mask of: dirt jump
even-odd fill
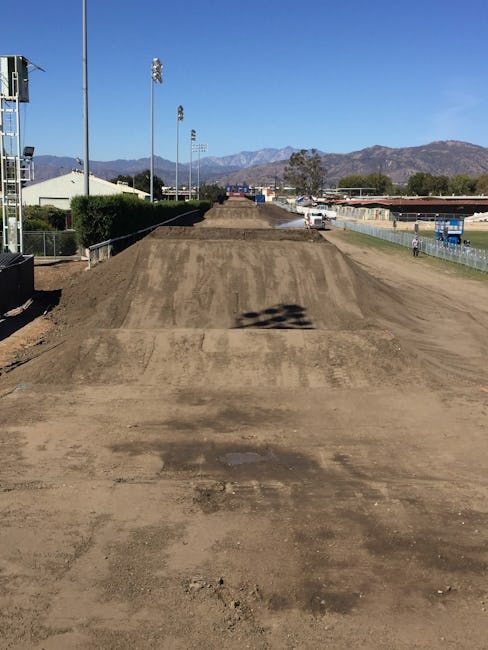
[[[0,377],[0,646],[9,650],[258,649],[480,649],[488,647],[488,367],[487,363],[488,305],[487,281],[465,278],[419,259],[358,247],[341,231],[318,232],[274,227],[288,218],[282,209],[235,198],[209,211],[204,221],[192,227],[163,227],[110,260],[65,281],[57,304],[49,311],[41,340],[5,362]]]

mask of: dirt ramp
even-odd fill
[[[24,381],[58,385],[79,384],[156,384],[166,388],[188,389],[192,388],[235,389],[254,387],[298,389],[315,388],[364,388],[387,384],[391,386],[407,380],[409,371],[406,356],[398,341],[386,333],[379,331],[329,332],[290,329],[277,331],[261,330],[216,329],[120,330],[99,330],[78,341],[66,341],[47,355],[31,362],[24,375]]]
[[[365,314],[361,306],[355,270],[349,266],[337,249],[321,239],[318,245],[302,241],[265,241],[246,238],[255,236],[255,232],[245,232],[246,239],[240,240],[223,239],[173,240],[148,239],[130,290],[130,307],[119,326],[127,329],[154,328],[219,328],[252,327],[327,329],[351,329],[364,326]]]
[[[148,236],[146,240],[158,239],[173,240],[224,241],[250,242],[257,241],[275,242],[282,241],[309,243],[324,245],[329,243],[318,231],[299,228],[284,229],[240,228],[208,226],[202,231],[196,227],[160,227]]]
[[[156,233],[82,276],[79,282],[64,291],[61,302],[54,315],[59,324],[73,330],[72,335],[94,328],[184,328],[283,327],[321,329],[364,328],[365,319],[373,314],[363,296],[367,295],[361,274],[337,249],[318,234],[303,231],[173,228],[162,228]]]
[[[110,328],[121,326],[130,310],[133,300],[140,304],[153,299],[160,302],[162,295],[174,302],[170,293],[179,285],[188,283],[188,274],[203,276],[209,266],[212,274],[206,276],[205,284],[225,281],[227,270],[225,262],[218,259],[209,260],[207,256],[218,252],[218,241],[225,250],[228,240],[237,245],[246,241],[249,245],[256,241],[267,242],[267,252],[256,251],[256,255],[250,254],[253,269],[265,266],[267,257],[273,257],[271,250],[274,241],[325,244],[324,239],[317,233],[298,231],[220,228],[164,227],[107,261],[82,274],[64,289],[59,306],[55,310],[53,317],[59,328],[75,328],[73,335],[83,329],[95,327]],[[194,261],[202,268],[198,271],[191,265],[186,269],[184,261],[193,241]],[[196,292],[205,279],[194,278]],[[185,299],[194,298],[195,292],[191,293]],[[154,240],[163,240],[158,245]]]
[[[23,369],[30,381],[53,383],[122,383],[143,382],[152,377],[165,384],[226,386],[234,383],[261,386],[341,386],[358,387],[404,375],[406,363],[397,340],[378,322],[379,304],[391,301],[381,284],[367,277],[334,246],[316,232],[261,229],[209,228],[163,228],[85,275],[67,291],[55,316],[62,327],[51,349]]]
[[[271,228],[265,217],[260,213],[256,204],[248,199],[235,197],[231,197],[224,204],[215,206],[205,214],[205,219],[197,225],[202,228],[213,227],[250,228]]]

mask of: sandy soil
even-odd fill
[[[164,228],[89,272],[68,273],[44,290],[59,292],[40,345],[24,349],[0,376],[0,513],[0,636],[3,648],[47,650],[360,648],[367,650],[488,648],[488,456],[487,283],[434,269],[426,260],[357,248],[343,231],[316,233],[269,228],[287,217],[278,209],[235,201],[212,210],[199,228]]]

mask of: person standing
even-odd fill
[[[412,252],[414,257],[417,257],[419,253],[419,247],[420,243],[418,235],[416,234],[413,239],[412,242]]]

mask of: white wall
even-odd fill
[[[71,200],[75,196],[84,194],[84,172],[75,170],[67,174],[29,185],[22,190],[22,205],[45,205],[49,204],[64,209],[69,209]],[[149,199],[149,194],[140,191],[126,185],[110,183],[109,181],[90,175],[89,180],[89,189],[90,195],[111,195],[124,193],[128,194],[135,195],[142,199]]]

